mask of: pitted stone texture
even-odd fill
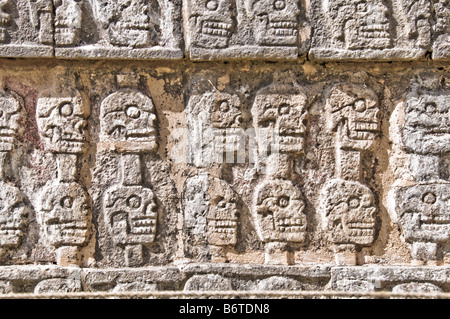
[[[412,253],[414,259],[426,261],[431,260],[442,259],[442,254],[445,254],[447,244],[450,239],[450,216],[449,212],[450,194],[448,190],[448,184],[431,184],[427,185],[419,185],[397,189],[396,200],[396,206],[399,223],[401,227],[406,241],[413,244]],[[443,252],[438,248],[442,248]]]
[[[34,294],[53,293],[63,293],[80,292],[82,291],[81,280],[81,275],[78,279],[74,278],[57,278],[47,279],[39,282],[36,286],[34,290]]]
[[[183,289],[186,291],[194,290],[192,291],[227,291],[234,290],[232,286],[231,280],[225,277],[219,275],[213,274],[209,274],[207,275],[196,275],[188,279]]]
[[[407,283],[398,285],[393,288],[391,292],[398,293],[434,293],[432,292],[439,293],[444,291],[439,287],[433,284],[429,283],[411,282],[412,283]]]
[[[226,247],[233,248],[238,242],[239,208],[242,204],[236,193],[232,189],[225,181],[205,174],[200,174],[190,178],[186,182],[182,200],[184,213],[184,231],[187,236],[185,250],[187,254],[193,257],[202,259],[211,254],[214,254],[208,246]]]
[[[181,12],[181,1],[159,0],[137,0],[125,1],[103,0],[85,0],[76,7],[65,10],[72,15],[79,15],[78,7],[81,9],[81,28],[71,28],[76,31],[75,38],[70,42],[71,47],[59,47],[54,50],[57,57],[72,58],[99,58],[146,59],[181,59],[183,54],[180,48],[181,38],[180,24]]]
[[[299,54],[303,54],[306,50],[306,44],[309,39],[307,34],[304,30],[307,26],[306,21],[305,2],[296,0],[282,0],[278,1],[262,0],[190,0],[183,2],[183,15],[185,35],[188,57],[193,60],[242,59],[257,59],[276,60],[297,59]]]
[[[187,126],[189,130],[188,161],[198,167],[207,167],[215,164],[219,164],[223,163],[225,155],[227,163],[235,163],[234,153],[242,153],[245,148],[245,144],[244,119],[242,115],[242,105],[240,97],[236,94],[214,91],[208,91],[201,94],[192,94],[189,98],[186,109]],[[236,161],[241,162],[245,161],[245,157],[239,154]]]
[[[434,29],[433,59],[438,60],[443,59],[447,60],[450,59],[450,2],[447,0],[432,0],[432,4],[434,15],[435,24]]]
[[[278,276],[274,276],[262,280],[258,283],[257,288],[256,290],[265,291],[276,290],[293,291],[298,290],[302,290],[302,286],[300,282],[291,278],[282,277]]]
[[[275,179],[264,180],[264,181],[256,187],[254,195],[252,208],[257,231],[261,241],[270,242],[305,243],[307,235],[307,223],[305,207],[306,203],[302,194],[289,180]]]
[[[402,141],[407,151],[422,155],[441,155],[450,152],[450,132],[449,127],[450,119],[448,112],[450,107],[448,101],[450,94],[449,92],[442,91],[438,92],[428,92],[424,93],[418,92],[409,96],[405,113],[405,125],[402,132]]]
[[[87,120],[90,114],[90,106],[88,98],[84,94],[77,91],[71,91],[57,94],[54,92],[42,93],[38,99],[36,115],[40,135],[46,150],[55,153],[81,154],[85,151],[88,143]]]
[[[13,150],[17,141],[18,136],[22,134],[24,130],[24,126],[22,124],[26,117],[23,98],[13,91],[10,92],[0,91],[0,106],[1,110],[0,115],[0,130],[1,134],[0,139],[0,152],[8,152]]]
[[[375,200],[373,192],[366,186],[356,181],[349,181],[338,179],[334,179],[327,182],[321,193],[321,206],[320,210],[322,221],[322,227],[328,234],[330,241],[336,244],[350,244],[360,246],[369,246],[375,241],[376,221],[376,217],[377,209],[375,205]]]
[[[414,2],[407,0],[374,1],[358,0],[325,0],[312,2],[311,17],[313,32],[310,56],[315,60],[405,60],[418,59],[424,57],[430,45],[430,26],[428,20],[430,16],[430,4],[426,0],[416,4],[419,10],[414,10]],[[415,28],[408,33],[408,28],[413,29]]]
[[[80,40],[82,23],[82,7],[85,0],[54,0],[55,14],[55,33],[54,40],[56,46],[73,46],[78,44]]]
[[[380,107],[377,95],[373,90],[364,86],[349,84],[339,84],[332,87],[327,94],[326,108],[328,125],[330,129],[337,132],[336,141],[338,147],[348,149],[363,151],[369,150],[373,147],[375,139],[379,136],[380,126]]]

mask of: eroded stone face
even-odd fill
[[[400,221],[406,240],[412,243],[416,241],[438,243],[450,241],[450,193],[446,184],[432,184],[430,185],[419,185],[401,189],[398,194],[398,213]]]
[[[11,19],[10,14],[6,13],[5,10],[5,6],[9,4],[9,0],[2,0],[4,1],[0,1],[0,43],[4,43],[8,41],[7,27],[9,26]]]
[[[305,202],[301,193],[289,180],[274,179],[270,180],[266,180],[255,189],[253,205],[254,216],[258,234],[261,240],[267,242],[284,242],[301,243],[305,241],[306,237],[306,229],[307,225],[305,207]]]
[[[389,21],[388,17],[389,11],[385,4],[380,0],[371,1],[359,0],[329,0],[322,2],[324,11],[333,29],[333,36],[347,49],[353,50],[366,49],[383,49],[390,48],[392,44]]]
[[[0,181],[0,248],[17,248],[20,244],[23,237],[28,215],[30,213],[30,209],[24,204],[24,196],[19,189],[6,183]]]
[[[143,145],[143,149],[150,150],[155,150],[157,146],[156,140],[157,136],[156,123],[156,118],[154,106],[152,99],[138,91],[133,89],[122,89],[106,97],[101,105],[101,113],[100,136],[101,140],[106,141],[122,143],[131,143]]]
[[[22,123],[24,120],[24,107],[22,98],[13,92],[0,92],[0,151],[11,151],[14,147],[15,142],[18,135],[23,131],[23,127]]]
[[[407,150],[418,154],[429,155],[434,154],[436,155],[445,153],[450,151],[450,120],[449,111],[450,105],[448,104],[449,94],[442,94],[436,95],[428,94],[424,94],[408,99],[405,115],[405,125],[402,134],[402,140]]]
[[[336,179],[327,182],[321,194],[321,198],[322,206],[321,211],[323,228],[327,231],[332,242],[338,244],[351,244],[365,246],[371,245],[375,239],[375,226],[377,209],[375,205],[374,193],[366,186],[358,182]]]
[[[138,185],[134,186],[115,185],[108,189],[104,196],[103,206],[105,217],[105,222],[115,243],[119,245],[142,244],[149,244],[154,242],[156,234],[157,220],[157,207],[155,197],[151,190]]]
[[[231,0],[191,0],[187,6],[191,35],[194,46],[211,49],[223,48],[228,47],[230,38],[234,30],[235,26],[233,19],[233,12],[234,2]]]
[[[44,233],[51,245],[57,248],[63,246],[83,246],[87,243],[90,233],[91,211],[91,200],[88,194],[78,183],[73,182],[71,183],[54,183],[46,186],[40,198],[40,205],[39,210],[41,222]]]
[[[100,23],[100,27],[104,30],[107,41],[111,44],[117,46],[127,46],[135,48],[152,46],[152,35],[155,31],[156,26],[155,21],[159,20],[159,13],[154,9],[158,2],[147,0],[91,0],[94,17]]]
[[[55,44],[58,46],[69,46],[76,45],[80,39],[81,26],[82,20],[82,11],[81,7],[84,0],[54,0],[55,12]]]
[[[249,15],[253,23],[253,31],[256,41],[259,45],[280,46],[294,46],[298,44],[298,19],[300,12],[299,0],[250,0],[251,8]]]
[[[369,89],[354,85],[344,85],[338,85],[332,88],[326,102],[326,109],[329,117],[328,122],[329,127],[337,131],[337,142],[342,147],[363,151],[368,150],[373,146],[374,142],[378,136],[380,128],[379,107],[378,99],[375,93]]]
[[[70,95],[54,96],[42,96],[38,99],[37,108],[37,121],[40,135],[42,139],[45,148],[49,151],[57,153],[63,153],[76,154],[83,153],[87,144],[87,119],[90,114],[90,109],[88,101],[77,92]]]
[[[300,153],[304,152],[304,143],[308,119],[308,105],[306,95],[300,94],[275,94],[271,93],[267,94],[257,94],[252,109],[253,120],[255,128],[257,141],[260,154],[267,154],[274,151],[268,148],[268,144],[275,143],[275,147],[278,147],[279,153]]]

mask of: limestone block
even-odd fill
[[[450,57],[450,35],[449,37],[450,29],[450,3],[445,0],[433,0],[432,5],[434,16],[435,23],[433,27],[434,32],[433,47],[433,59],[438,60],[448,60]]]
[[[392,0],[388,1],[329,0],[313,1],[311,8],[311,17],[313,33],[310,54],[311,59],[320,60],[410,60],[424,58],[426,53],[430,48],[431,40],[431,31],[430,20],[431,10],[429,1]]]
[[[242,59],[289,60],[295,59],[306,51],[305,43],[309,40],[307,33],[302,30],[306,28],[305,2],[296,0],[282,0],[278,1],[258,0],[254,1],[234,0],[190,0],[183,2],[183,11],[184,33],[189,58],[193,60]]]

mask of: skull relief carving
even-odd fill
[[[84,0],[54,0],[55,12],[55,41],[56,45],[61,46],[66,46],[75,45],[78,43],[80,36],[82,16],[82,11],[81,6]]]
[[[343,147],[362,151],[370,149],[378,135],[380,127],[379,110],[379,105],[377,96],[372,90],[354,85],[348,85],[344,84],[335,86],[331,91],[326,103],[327,112],[330,117],[329,121],[329,125],[333,130],[337,130],[337,139],[339,144]]]
[[[159,18],[159,7],[157,1],[145,0],[90,0],[91,2],[95,19],[100,23],[100,27],[105,31],[105,37],[110,44],[118,46],[125,46],[137,48],[146,47],[153,44],[155,33]]]
[[[120,185],[111,187],[106,193],[104,199],[105,222],[108,226],[113,238],[114,242],[119,245],[142,244],[148,244],[153,243],[156,235],[157,213],[157,207],[154,195],[150,189],[139,186],[124,186]]]
[[[402,189],[399,193],[399,211],[400,223],[404,231],[405,239],[409,242],[413,242],[418,241],[423,242],[442,243],[450,240],[450,193],[448,189],[448,185],[440,184],[434,184],[430,185],[419,185]]]
[[[193,34],[193,44],[198,47],[209,48],[223,48],[228,47],[230,38],[234,28],[233,13],[233,4],[232,0],[192,0],[188,5],[187,9],[189,13],[189,20]]]
[[[23,237],[25,224],[30,210],[24,203],[24,197],[19,189],[4,182],[0,182],[0,248],[16,248],[20,245],[22,237]]]
[[[7,13],[6,13],[4,8],[9,2],[9,0],[1,0],[0,3],[0,43],[6,43],[7,41],[7,27],[8,27],[11,20],[11,16]]]
[[[383,49],[391,47],[391,41],[390,25],[388,17],[388,9],[382,0],[369,1],[363,0],[330,0],[324,2],[324,11],[330,19],[330,24],[334,30],[333,34],[338,41],[345,43],[346,49],[354,50],[361,49]]]
[[[11,151],[14,147],[15,142],[18,135],[22,132],[23,128],[20,121],[23,121],[24,109],[23,101],[20,96],[13,92],[9,93],[4,92],[0,92],[0,151]]]
[[[300,13],[299,0],[250,0],[251,5],[250,16],[253,22],[253,30],[255,38],[258,44],[262,45],[277,46],[295,46],[298,42],[298,17]]]
[[[305,209],[305,202],[301,193],[289,180],[277,180],[266,180],[256,188],[254,200],[254,215],[258,233],[260,239],[266,242],[284,242],[301,243],[305,241],[306,237],[306,227],[307,225]]]
[[[450,119],[449,112],[450,106],[448,103],[449,94],[443,94],[435,95],[427,94],[416,97],[410,98],[407,103],[405,118],[406,122],[403,131],[403,142],[407,150],[415,153],[427,155],[432,154],[436,155],[446,153],[450,151]]]
[[[338,244],[351,244],[363,246],[367,246],[372,244],[375,238],[375,230],[376,214],[377,210],[375,205],[373,192],[366,186],[358,182],[336,179],[328,182],[324,188],[321,195],[323,204],[322,208],[323,228],[327,230],[332,242]]]
[[[117,142],[130,142],[149,143],[152,145],[151,149],[156,148],[156,116],[154,113],[154,105],[152,99],[136,90],[130,89],[123,89],[108,96],[101,104],[101,130],[100,135],[102,139]]]
[[[86,99],[82,97],[80,93],[76,92],[72,96],[52,97],[43,96],[38,99],[37,112],[37,121],[40,135],[46,149],[52,152],[59,153],[63,153],[76,154],[83,153],[87,143],[87,119],[90,114],[90,108]]]
[[[70,183],[54,183],[45,188],[41,196],[40,208],[41,220],[45,233],[50,243],[56,248],[63,246],[82,246],[86,244],[89,237],[89,233],[91,218],[91,202],[88,193],[77,183],[74,182]]]
[[[280,153],[302,153],[304,150],[304,140],[308,121],[307,96],[303,94],[259,94],[258,92],[253,105],[252,112],[259,152],[262,154],[267,154],[273,152],[267,149],[267,144],[271,142],[278,144]]]

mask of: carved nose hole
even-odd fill
[[[62,102],[59,107],[59,111],[60,115],[64,117],[68,117],[72,115],[73,113],[73,107],[71,103],[67,102]]]
[[[279,10],[283,10],[286,6],[286,4],[284,0],[276,0],[273,5],[275,9],[281,11]]]
[[[426,113],[430,114],[434,114],[436,112],[437,108],[436,104],[434,103],[426,103],[425,105],[425,109]]]
[[[355,198],[350,198],[348,202],[349,207],[353,209],[358,208],[360,204],[360,202],[358,198],[354,197]]]
[[[141,116],[141,112],[140,111],[136,105],[132,105],[127,107],[126,108],[125,112],[127,116],[133,119],[137,119]]]
[[[366,109],[366,103],[364,99],[360,99],[360,100],[355,101],[354,106],[355,111],[360,112],[364,112]]]
[[[287,104],[282,104],[279,109],[280,114],[283,115],[288,115],[290,111],[290,106]]]
[[[277,205],[283,208],[286,208],[289,204],[289,197],[287,196],[282,196],[280,197],[279,197]]]
[[[218,9],[218,1],[213,0],[206,2],[206,8],[211,11],[214,11]]]
[[[422,200],[423,200],[423,202],[431,205],[435,203],[436,202],[436,198],[435,194],[434,194],[430,192],[429,192],[425,194]]]
[[[219,110],[222,112],[228,112],[230,108],[229,105],[228,101],[221,101],[219,104]]]

